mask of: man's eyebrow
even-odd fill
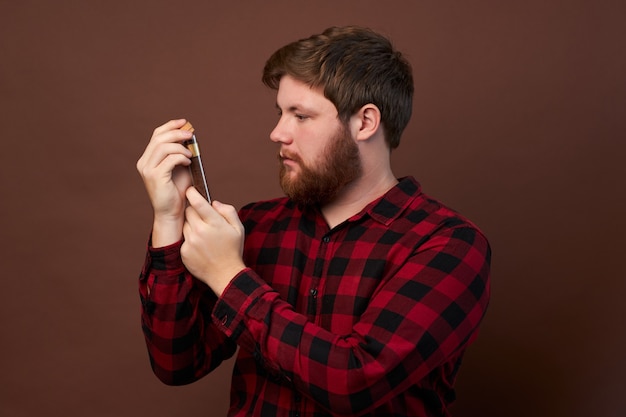
[[[303,112],[301,111],[308,112],[313,112],[313,110],[297,104],[296,105],[292,105],[287,108],[286,111],[291,112]],[[274,103],[277,110],[282,111],[284,111],[283,110],[278,103]]]

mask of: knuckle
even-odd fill
[[[144,157],[141,157],[136,163],[136,168],[139,172],[143,172],[143,169],[144,171],[146,165]]]

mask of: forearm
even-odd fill
[[[180,241],[183,236],[182,230],[183,230],[184,216],[166,218],[155,216],[152,229],[152,246],[156,248],[166,247]]]
[[[234,353],[235,345],[213,326],[209,314],[215,302],[215,296],[206,286],[193,278],[183,266],[175,245],[158,250],[150,250],[140,278],[139,289],[142,305],[142,326],[154,373],[163,382],[170,385],[179,385],[193,382],[209,372]]]

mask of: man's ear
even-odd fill
[[[367,140],[376,134],[379,130],[381,126],[381,115],[380,111],[376,105],[369,103],[362,107],[353,117],[354,127],[356,131],[355,138],[357,140]]]

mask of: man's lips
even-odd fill
[[[287,165],[297,165],[299,164],[299,160],[300,158],[293,154],[281,151],[278,156],[279,160],[283,163]]]

